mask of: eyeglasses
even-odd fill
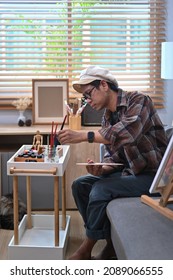
[[[91,99],[91,96],[92,92],[96,87],[95,86],[88,92],[83,93],[83,97],[86,99]]]

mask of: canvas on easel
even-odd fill
[[[168,204],[173,203],[173,196],[172,198],[173,192],[173,135],[170,140],[167,148],[158,169],[152,184],[149,190],[151,194],[156,193],[160,193],[160,197],[158,198],[153,198],[146,195],[142,195],[141,197],[141,201],[146,204],[152,207],[159,212],[169,218],[173,220],[173,210],[171,210],[168,206]]]

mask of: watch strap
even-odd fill
[[[94,141],[94,137],[95,135],[93,131],[89,131],[88,134],[88,141],[89,143],[93,143]]]

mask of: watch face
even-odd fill
[[[88,132],[88,141],[89,143],[93,143],[94,139],[94,135],[95,137],[94,132]]]

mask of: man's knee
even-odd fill
[[[78,189],[80,184],[79,185],[79,180],[77,179],[75,180],[74,180],[71,187],[72,189],[72,193],[76,193],[77,189]]]
[[[93,201],[106,201],[106,200],[110,201],[111,199],[111,192],[107,189],[106,184],[104,184],[99,181],[94,184],[92,189],[90,193],[90,200]]]

